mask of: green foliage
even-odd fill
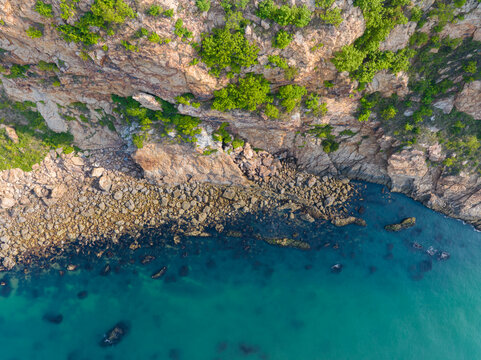
[[[321,125],[317,124],[312,126],[306,133],[317,137],[315,138],[323,139],[321,144],[324,152],[329,153],[337,151],[340,145],[335,141],[335,136],[331,134],[332,130],[332,125]]]
[[[125,40],[123,40],[122,39],[121,44],[127,51],[138,52],[140,51],[139,47]]]
[[[221,0],[221,5],[226,13],[227,14],[234,12],[236,10],[242,10],[246,7],[250,0]]]
[[[423,13],[422,9],[417,6],[414,6],[411,10],[411,14],[410,21],[418,23],[421,19],[423,15]]]
[[[43,32],[39,29],[35,28],[37,27],[30,26],[26,31],[27,35],[32,38],[40,38],[43,36]]]
[[[29,65],[21,65],[15,64],[10,67],[10,74],[5,76],[7,77],[5,78],[11,78],[9,79],[16,78],[24,78],[26,77],[25,72],[29,69]]]
[[[201,122],[198,118],[179,114],[173,105],[160,99],[157,100],[162,104],[162,111],[155,111],[142,107],[141,104],[131,98],[123,98],[112,94],[112,99],[116,105],[114,111],[122,115],[123,119],[128,123],[135,121],[140,125],[142,131],[149,130],[153,125],[160,130],[163,137],[172,131],[176,131],[175,139],[180,142],[188,142],[195,143],[197,134],[201,132],[200,128],[198,127]],[[137,136],[144,136],[142,140],[146,140],[146,135],[137,134]]]
[[[230,84],[225,88],[214,92],[215,98],[212,108],[219,111],[227,111],[235,109],[243,109],[251,111],[255,111],[262,105],[273,101],[270,95],[270,83],[261,75],[256,75],[252,73],[248,73],[244,78],[239,78],[237,85]]]
[[[132,134],[132,141],[134,145],[137,149],[139,149],[143,148],[144,144],[144,142],[146,139],[146,138],[145,134],[138,135],[140,134]]]
[[[287,5],[283,5],[279,7],[275,5],[273,0],[263,0],[259,5],[257,12],[258,16],[263,19],[269,19],[274,21],[280,25],[283,26],[293,25],[300,28],[307,26],[310,22],[312,13],[305,5],[298,7],[294,4],[291,8]]]
[[[37,64],[37,68],[41,71],[52,72],[58,72],[59,70],[56,64],[54,63],[48,63],[42,60]]]
[[[464,71],[470,74],[475,74],[477,71],[477,61],[475,60],[471,61],[469,61],[468,64],[464,65],[463,67]]]
[[[274,41],[273,46],[277,48],[282,49],[286,48],[289,45],[293,38],[293,35],[281,29],[276,35]]]
[[[157,5],[153,5],[147,10],[147,14],[151,16],[160,16],[163,12],[163,8],[161,6]]]
[[[341,14],[341,9],[337,8],[331,8],[335,0],[316,0],[315,5],[321,9],[316,12],[320,19],[325,23],[333,25],[337,28],[343,21]]]
[[[396,116],[397,112],[396,108],[392,105],[390,105],[381,112],[381,115],[384,120],[388,120],[392,119]]]
[[[454,3],[455,7],[459,8],[463,6],[466,2],[466,0],[454,0]]]
[[[80,1],[78,0],[61,0],[60,2],[61,18],[65,20],[67,20],[76,14],[76,4]]]
[[[364,122],[368,120],[372,112],[371,109],[378,104],[376,99],[369,99],[366,96],[360,99],[360,108],[358,114],[358,119],[360,122]]]
[[[378,50],[381,42],[385,40],[393,28],[399,24],[405,24],[407,20],[403,13],[403,7],[410,2],[406,0],[385,2],[381,0],[355,0],[354,4],[361,8],[366,24],[366,29],[363,35],[352,44],[343,47],[341,51],[334,55],[333,63],[339,71],[348,71],[352,76],[362,83],[370,82],[375,74],[381,70],[389,70],[397,72],[406,68],[409,64],[409,58],[414,54],[404,49],[395,53],[388,51],[382,52]]]
[[[302,100],[303,96],[307,94],[307,90],[302,86],[289,84],[279,88],[279,96],[282,100],[281,105],[285,107],[286,112],[288,113],[292,112],[295,108],[299,106]]]
[[[415,46],[419,47],[423,46],[428,43],[429,39],[429,35],[426,33],[420,32],[416,32],[410,37],[409,41],[409,45],[411,46]]]
[[[226,145],[230,144],[233,140],[232,137],[226,129],[229,125],[229,123],[227,122],[223,122],[216,131],[213,132],[213,140],[221,142]]]
[[[179,36],[182,40],[184,39],[188,39],[192,37],[193,37],[193,33],[183,26],[183,20],[179,18],[176,22],[174,27],[174,31],[175,35]]]
[[[196,0],[196,5],[199,11],[204,12],[208,12],[210,8],[211,4],[211,1],[209,0]]]
[[[275,119],[279,118],[279,109],[275,106],[269,103],[265,105],[264,114],[270,118]]]
[[[229,68],[232,73],[239,73],[242,67],[248,67],[257,63],[257,55],[259,51],[257,45],[249,43],[242,31],[236,31],[232,32],[228,27],[214,29],[212,34],[203,38],[199,54],[202,60],[210,68],[212,75],[219,76],[221,71]]]
[[[65,41],[70,42],[81,43],[87,46],[97,44],[101,37],[98,32],[91,31],[91,28],[95,27],[102,28],[106,28],[105,22],[102,18],[95,15],[91,12],[86,12],[74,25],[66,24],[57,26],[57,30],[58,30]]]
[[[314,93],[310,93],[305,101],[305,104],[312,114],[324,116],[327,112],[328,111],[326,103],[320,103],[319,101],[320,99],[318,95]]]
[[[103,18],[104,22],[111,23],[124,23],[127,17],[134,18],[135,14],[132,8],[126,3],[122,0],[95,0],[95,1],[91,8],[92,13],[96,16]]]
[[[238,148],[244,147],[245,141],[241,139],[236,136],[232,142],[232,146],[234,150]]]
[[[172,9],[168,9],[163,12],[163,16],[165,16],[171,18],[172,18],[174,14],[174,10]]]
[[[52,18],[53,17],[52,6],[51,4],[47,4],[44,2],[40,0],[37,0],[35,6],[35,11],[41,15],[48,18]]]
[[[286,60],[280,56],[278,55],[269,55],[268,57],[268,61],[275,66],[280,68],[280,69],[284,70],[285,79],[290,81],[291,80],[298,74],[298,70],[297,68],[293,66],[289,66]]]
[[[187,106],[191,106],[195,108],[199,108],[200,107],[200,103],[196,102],[192,102],[193,98],[194,100],[194,95],[190,93],[188,93],[181,96],[177,96],[175,99],[178,104],[182,104]]]
[[[448,4],[442,1],[436,1],[434,5],[434,9],[429,12],[429,17],[437,17],[438,23],[433,29],[436,32],[441,32],[447,23],[453,22],[454,18],[454,14],[455,6],[452,4]]]

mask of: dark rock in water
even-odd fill
[[[106,264],[104,268],[101,270],[100,275],[103,276],[107,276],[111,271],[111,269],[110,264]]]
[[[88,296],[88,292],[84,290],[85,291],[81,291],[77,294],[77,298],[80,299],[84,299]]]
[[[373,274],[377,271],[377,267],[375,266],[369,266],[369,274]]]
[[[258,347],[242,343],[240,345],[239,343],[239,348],[243,354],[248,355],[255,353],[259,351]]]
[[[424,272],[426,272],[432,270],[432,261],[430,260],[422,260],[418,265],[419,271]]]
[[[291,239],[289,238],[266,238],[259,236],[257,238],[266,242],[272,245],[283,247],[290,247],[299,249],[304,250],[309,250],[310,248],[310,244],[304,241]]]
[[[386,260],[392,260],[393,258],[393,254],[390,252],[386,254],[386,256],[385,254],[383,258]]]
[[[180,350],[175,348],[169,350],[169,359],[176,360],[180,359]]]
[[[166,282],[164,283],[173,283],[177,281],[177,277],[174,275],[168,275],[169,276],[166,276],[164,281]]]
[[[155,256],[147,255],[145,255],[141,260],[141,264],[144,265],[149,263],[153,261],[154,259],[155,261]]]
[[[215,261],[213,259],[209,259],[206,263],[206,267],[209,269],[217,268],[215,267],[217,266]]]
[[[111,329],[106,333],[100,343],[100,346],[104,347],[113,346],[119,343],[128,332],[129,328],[129,326],[124,322],[119,322]]]
[[[43,316],[43,320],[54,324],[60,324],[63,320],[63,315],[59,314],[54,314],[48,313]]]
[[[365,207],[361,206],[358,208],[358,213],[361,215],[365,213]]]
[[[63,270],[59,270],[58,272],[61,277],[63,277],[65,275],[65,271]]]
[[[8,297],[12,291],[12,290],[9,279],[4,278],[0,283],[0,296],[4,297]]]
[[[162,268],[151,275],[151,278],[154,279],[158,279],[162,277],[166,272],[168,267],[164,266]]]
[[[311,270],[313,267],[313,265],[309,264],[308,264],[304,266],[305,270]]]
[[[385,228],[385,230],[393,232],[401,231],[401,230],[409,228],[414,226],[416,222],[416,218],[414,217],[409,217],[411,218],[407,218],[401,221],[401,223],[395,224],[386,225]]]
[[[440,260],[448,260],[450,258],[450,254],[448,252],[442,251],[438,254],[437,259]]]
[[[439,251],[434,248],[435,247],[430,246],[426,251],[427,254],[431,256],[433,256]]]
[[[336,265],[331,266],[331,273],[340,273],[342,270],[343,269],[343,265],[338,263],[339,264],[334,264]]]
[[[394,244],[392,243],[388,243],[386,246],[386,247],[388,251],[389,252],[393,250],[394,246]]]
[[[414,242],[411,244],[414,249],[422,249],[423,247],[422,245],[416,242]]]
[[[178,273],[180,277],[183,277],[188,276],[189,272],[189,267],[186,265],[184,265],[180,267]]]
[[[368,224],[362,219],[351,216],[348,217],[343,218],[341,217],[337,217],[332,220],[332,224],[336,226],[337,227],[342,227],[353,224],[364,227]]]
[[[220,342],[217,346],[217,352],[222,352],[226,350],[228,345],[229,344],[225,341]]]

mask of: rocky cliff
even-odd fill
[[[368,121],[359,121],[360,98],[376,92],[384,99],[394,98],[424,104],[409,83],[421,77],[408,71],[394,72],[388,68],[377,71],[369,83],[361,84],[353,73],[339,71],[332,61],[336,54],[372,29],[372,19],[367,18],[361,1],[292,1],[289,5],[305,6],[311,12],[309,25],[302,27],[287,25],[258,16],[259,2],[211,1],[208,11],[201,11],[194,1],[152,0],[126,1],[134,13],[121,21],[104,22],[102,26],[89,26],[89,32],[100,35],[94,45],[66,40],[59,28],[69,25],[78,30],[80,20],[98,1],[51,0],[45,2],[47,11],[39,11],[39,1],[0,0],[0,43],[2,94],[8,101],[31,102],[53,132],[73,134],[73,144],[81,149],[125,148],[144,170],[146,177],[172,183],[191,180],[225,183],[244,183],[248,165],[241,169],[229,153],[232,146],[212,135],[224,121],[229,124],[228,131],[254,148],[264,150],[281,158],[294,157],[301,168],[318,175],[331,174],[385,184],[394,190],[403,192],[434,209],[481,226],[481,180],[476,167],[468,164],[454,172],[446,161],[462,154],[426,132],[414,142],[406,142],[378,112],[372,111]],[[472,78],[453,79],[453,84],[461,84],[456,91],[436,94],[435,111],[421,121],[433,135],[440,127],[433,118],[459,111],[477,121],[481,120],[481,94],[479,42],[481,38],[481,3],[475,1],[432,1],[401,2],[407,20],[393,27],[381,42],[377,51],[394,53],[410,46],[419,53],[425,44],[415,40],[427,34],[431,42],[459,39],[477,44],[458,61],[475,62]],[[274,95],[281,86],[296,84],[317,95],[327,109],[320,114],[300,104],[292,111],[283,111],[278,119],[269,118],[264,112],[239,109],[223,112],[211,108],[214,92],[248,73],[264,74]],[[241,31],[247,41],[258,46],[257,61],[236,74],[215,76],[205,63],[199,49],[206,36],[232,19],[228,13],[242,14]],[[177,128],[161,132],[155,127],[145,126],[115,110],[112,95],[136,99],[141,108],[162,111],[161,100],[175,105],[176,113],[201,120],[195,143],[173,144]],[[287,47],[280,49],[272,38],[283,29],[287,29],[292,39]],[[338,9],[342,22],[332,23],[325,19],[332,9]],[[4,123],[14,128],[22,121],[9,114]],[[326,151],[326,139],[334,139],[339,148]],[[0,196],[18,201],[7,189],[0,189]],[[286,60],[282,66],[272,65],[272,55]],[[157,4],[164,12],[155,17],[150,10]],[[256,176],[261,176],[270,170],[267,162]],[[425,51],[432,54],[443,49],[444,44]],[[144,144],[132,140],[132,133],[142,138]],[[179,96],[189,93],[189,101],[179,100]],[[115,7],[123,1],[105,1]],[[414,113],[408,109],[403,114],[409,118]],[[327,130],[328,134],[320,135],[315,129]],[[412,57],[411,62],[422,61],[422,57]],[[478,125],[474,122],[467,127],[474,130]],[[32,37],[32,29],[41,31]],[[54,64],[55,68],[46,68],[45,64]],[[66,5],[72,11],[66,16]]]

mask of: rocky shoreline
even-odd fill
[[[127,152],[103,150],[86,152],[77,155],[51,151],[43,162],[28,174],[16,169],[0,172],[0,194],[2,199],[0,213],[0,256],[3,270],[12,269],[17,264],[27,265],[35,258],[48,258],[72,248],[80,249],[106,240],[115,244],[121,236],[128,234],[131,240],[130,249],[134,250],[140,246],[137,240],[144,229],[166,227],[172,235],[174,243],[180,243],[183,236],[208,236],[207,228],[222,233],[225,223],[237,217],[264,212],[277,212],[293,221],[314,221],[339,219],[348,216],[348,200],[357,192],[347,179],[321,178],[297,170],[295,164],[287,159],[281,162],[265,152],[259,159],[271,165],[269,171],[263,170],[261,175],[244,166],[245,174],[251,179],[244,185],[229,185],[190,181],[175,186],[144,178],[142,170],[133,162]],[[276,245],[294,246],[295,242],[283,241]],[[260,239],[272,243],[272,239]],[[246,149],[237,151],[238,156]]]

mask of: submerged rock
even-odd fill
[[[60,324],[63,320],[63,315],[61,314],[54,314],[48,313],[43,316],[43,320],[54,324]]]
[[[165,267],[164,265],[162,268],[151,275],[152,280],[153,279],[157,279],[160,278],[166,273],[167,269],[166,265]]]
[[[147,255],[145,255],[141,260],[141,264],[144,265],[149,263],[154,260],[155,260],[155,256]]]
[[[85,291],[81,291],[77,294],[77,298],[80,299],[84,299],[88,296],[88,292],[84,290]]]
[[[339,263],[332,265],[331,268],[331,272],[334,273],[340,273],[342,271],[343,267],[343,265]]]
[[[261,237],[261,241],[262,240],[272,245],[274,245],[284,247],[291,247],[303,250],[309,250],[310,248],[310,244],[306,242],[300,240],[296,240],[288,238],[265,238]]]
[[[129,326],[124,322],[119,322],[111,329],[106,333],[100,343],[100,346],[104,347],[113,346],[119,343],[128,332],[129,328]]]
[[[345,218],[337,217],[336,218],[332,220],[333,225],[338,226],[336,227],[341,227],[349,225],[354,224],[365,227],[367,225],[366,221],[360,218],[357,218],[353,216],[350,216]]]
[[[385,230],[393,232],[397,232],[414,226],[416,222],[416,218],[414,217],[410,217],[401,221],[401,223],[387,225],[385,226]]]

